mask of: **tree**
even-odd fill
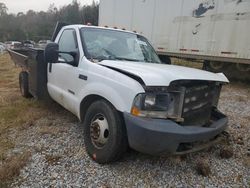
[[[8,8],[7,8],[5,4],[0,2],[0,16],[6,15],[7,13]]]
[[[58,11],[58,9],[56,8],[54,3],[50,4],[48,11],[48,13],[52,14],[56,14]]]
[[[98,7],[100,6],[93,1],[92,5],[84,6],[80,6],[80,4],[77,0],[73,0],[71,4],[66,5],[61,8],[56,8],[54,4],[51,4],[46,12],[42,11],[41,12],[37,12],[30,10],[26,13],[10,14],[7,13],[7,8],[4,3],[0,3],[0,41],[15,40],[22,41],[27,39],[31,40],[38,41],[42,39],[50,39],[57,21],[65,22],[71,24],[84,24],[91,23],[94,25],[98,25]]]
[[[81,11],[82,15],[82,21],[83,19],[82,23],[85,24],[91,23],[93,25],[98,25],[99,8],[99,5],[94,2],[96,1],[92,1],[92,5],[84,6],[83,7]]]
[[[73,0],[71,4],[68,5],[61,8],[59,12],[60,17],[60,21],[61,20],[68,23],[72,24],[76,24],[81,23],[80,10],[80,5],[77,0]]]

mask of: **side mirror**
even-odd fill
[[[58,60],[59,55],[58,51],[59,49],[59,45],[56,43],[48,43],[46,47],[45,48],[44,54],[45,60],[48,63],[56,63]]]
[[[63,51],[58,51],[59,55],[59,63],[60,61],[64,62],[73,66],[77,66],[78,64],[78,52],[74,51],[67,52]]]

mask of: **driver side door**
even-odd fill
[[[77,78],[78,67],[79,59],[79,52],[76,33],[75,29],[65,29],[62,33],[60,37],[57,42],[59,45],[59,51],[64,52],[75,52],[77,55],[74,57],[71,55],[64,53],[59,53],[59,57],[58,62],[48,66],[48,90],[52,98],[67,109],[73,113],[75,113],[75,106],[76,106],[74,101],[76,101],[74,92],[72,88]]]

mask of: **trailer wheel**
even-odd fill
[[[112,162],[118,160],[127,149],[128,145],[126,133],[126,129],[124,125],[123,121],[120,115],[114,107],[109,103],[104,100],[99,100],[90,105],[86,113],[84,121],[84,139],[86,150],[89,156],[95,161],[101,164],[106,163]]]
[[[248,64],[242,64],[238,63],[237,62],[236,67],[240,72],[246,72],[250,71],[250,65]]]
[[[164,63],[167,64],[171,64],[171,58],[169,56],[163,55],[159,55],[160,60]]]
[[[222,72],[225,68],[226,66],[224,62],[207,61],[206,61],[205,61],[203,65],[203,69],[208,71],[215,72],[215,73]]]
[[[26,98],[30,98],[31,96],[30,92],[29,94],[28,78],[28,73],[24,71],[22,71],[21,73],[20,71],[19,78],[19,83],[20,89],[22,96]]]

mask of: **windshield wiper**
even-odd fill
[[[110,57],[100,56],[99,57],[95,57],[92,59],[95,59],[99,61],[100,62],[106,60],[118,60],[129,61],[136,62],[140,62],[140,60],[135,59],[131,59],[122,57],[108,56]]]
[[[99,56],[95,57],[91,57],[90,59],[97,60],[99,62],[103,61],[104,60],[110,60],[110,58],[103,56]]]
[[[119,57],[115,56],[117,57],[112,57],[115,58],[117,60],[132,61],[135,62],[140,62],[140,60],[136,59],[132,59],[124,57]]]
[[[148,59],[143,60],[147,63],[153,63],[153,61]]]

